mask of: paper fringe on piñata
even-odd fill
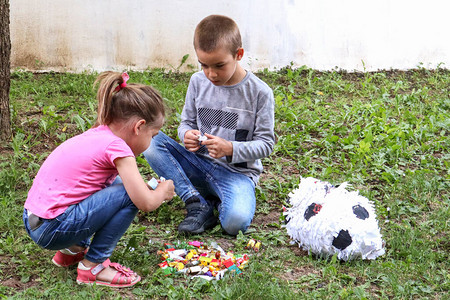
[[[357,258],[368,259],[374,259],[384,254],[383,242],[372,202],[355,191],[346,191],[347,183],[343,183],[339,187],[335,187],[329,183],[313,178],[302,178],[299,187],[289,194],[289,202],[291,207],[285,208],[286,228],[288,235],[303,249],[320,256],[332,256],[336,254],[339,260],[349,260]]]

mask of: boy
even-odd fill
[[[178,135],[184,147],[161,132],[154,138],[149,148],[143,154],[157,175],[174,180],[176,193],[185,202],[187,213],[185,220],[178,225],[179,233],[196,234],[214,226],[218,222],[213,209],[217,207],[222,228],[230,235],[237,235],[240,231],[245,232],[253,219],[256,204],[255,187],[263,168],[260,159],[269,155],[272,151],[275,143],[274,130],[274,104],[273,93],[270,87],[251,73],[243,69],[239,63],[244,54],[239,29],[233,20],[224,16],[212,15],[205,18],[197,25],[194,36],[194,47],[203,71],[193,74],[189,84],[178,130]]]

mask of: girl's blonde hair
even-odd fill
[[[98,104],[97,119],[95,126],[104,125],[108,125],[115,121],[127,121],[134,118],[139,119],[144,119],[149,126],[155,123],[160,117],[165,115],[165,107],[161,96],[153,87],[141,84],[132,83],[128,84],[125,83],[121,73],[117,72],[107,71],[100,74],[96,80],[93,86],[99,85],[97,95]]]

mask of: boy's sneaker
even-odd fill
[[[56,266],[61,267],[67,267],[76,264],[84,259],[85,253],[87,252],[87,248],[86,250],[81,252],[77,253],[74,255],[65,254],[58,250],[52,259],[52,261]]]
[[[197,197],[192,197],[185,202],[187,214],[184,220],[179,224],[178,229],[179,233],[190,234],[197,234],[202,232],[212,227],[216,224],[217,220],[216,216],[214,215],[213,206],[206,204],[201,203]]]

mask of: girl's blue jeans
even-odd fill
[[[122,183],[115,183],[120,180],[116,180],[112,185],[95,193],[79,203],[71,206],[62,214],[53,219],[44,220],[41,226],[32,231],[28,222],[28,214],[26,209],[24,210],[23,217],[24,224],[27,232],[34,241],[41,247],[52,250],[59,250],[75,245],[89,248],[85,258],[92,262],[101,263],[110,257],[119,240],[128,228],[136,215],[138,210],[128,196]]]
[[[255,184],[248,176],[228,170],[224,167],[217,164],[212,160],[208,159],[189,151],[186,148],[175,141],[162,132],[159,132],[152,140],[150,147],[143,153],[146,159],[154,171],[160,176],[174,181],[175,189],[178,196],[184,201],[191,197],[200,195],[212,205],[217,204],[217,208],[219,213],[219,219],[223,229],[229,234],[236,235],[240,231],[245,232],[251,223],[255,212],[256,199],[255,196]],[[211,203],[219,198],[217,203]]]

